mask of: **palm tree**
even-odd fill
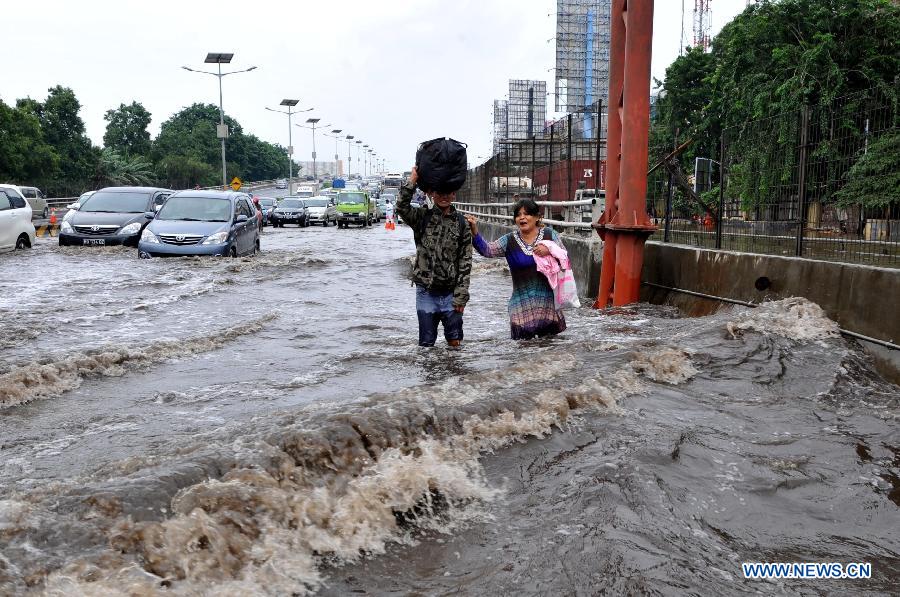
[[[139,156],[125,157],[115,150],[107,147],[102,152],[94,176],[94,181],[97,188],[108,186],[137,186],[148,185],[153,181],[154,177],[151,164],[144,158]]]

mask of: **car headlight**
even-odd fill
[[[160,242],[159,238],[146,227],[141,235],[140,241],[142,242],[154,244],[159,244]]]
[[[141,229],[141,223],[137,222],[129,224],[120,229],[119,234],[134,234],[138,233]]]
[[[60,228],[61,232],[66,233],[73,233],[73,229],[70,223],[64,219],[62,223]]]
[[[205,239],[202,243],[203,245],[220,244],[225,243],[227,239],[228,235],[228,231],[222,231],[211,235]]]

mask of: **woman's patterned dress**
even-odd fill
[[[510,270],[513,283],[513,292],[508,305],[512,339],[527,339],[560,333],[567,328],[562,311],[556,309],[554,293],[545,276],[538,271],[534,259],[527,247],[515,230],[492,242],[486,242],[480,234],[476,235],[473,240],[474,247],[482,256],[490,258],[506,257]],[[545,226],[542,230],[543,239],[551,240],[564,248],[558,233]]]

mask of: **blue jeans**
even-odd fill
[[[443,325],[445,338],[448,342],[452,340],[463,341],[463,315],[456,311],[452,305],[453,293],[432,293],[421,286],[416,286],[416,306],[419,328],[419,346],[434,346],[437,336],[439,322]]]

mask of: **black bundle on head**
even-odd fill
[[[467,156],[465,144],[449,138],[437,138],[420,144],[416,153],[416,165],[418,176],[417,186],[425,192],[451,193],[460,189],[465,182],[467,173]]]

